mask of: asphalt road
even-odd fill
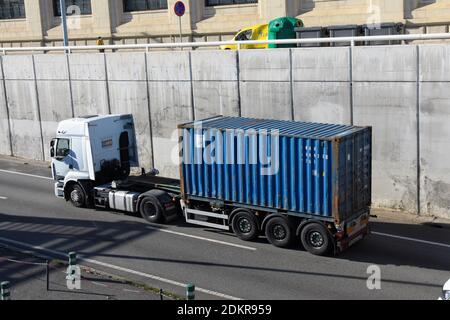
[[[60,258],[69,251],[76,251],[85,258],[84,264],[183,295],[185,283],[194,283],[197,287],[197,299],[230,299],[234,298],[263,300],[286,299],[437,299],[441,293],[443,284],[450,278],[450,230],[447,225],[441,229],[407,222],[395,223],[373,218],[372,225],[373,234],[337,257],[316,257],[302,250],[298,243],[287,250],[273,247],[262,237],[256,242],[243,242],[230,234],[205,228],[189,226],[180,221],[167,226],[149,225],[139,217],[117,214],[107,211],[100,211],[75,208],[54,196],[53,181],[42,177],[50,177],[49,169],[6,159],[0,159],[0,242],[42,252]],[[368,269],[372,264],[381,268],[381,290],[371,290],[367,289]],[[13,173],[9,171],[35,175],[31,176]]]

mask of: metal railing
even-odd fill
[[[232,41],[193,42],[175,43],[162,43],[140,44],[108,45],[66,46],[30,47],[4,47],[0,48],[0,53],[5,55],[9,52],[18,52],[41,51],[45,52],[56,51],[61,51],[69,54],[75,51],[106,50],[137,49],[144,49],[148,52],[151,49],[164,49],[187,48],[216,47],[234,45],[238,50],[243,49],[243,46],[254,45],[273,44],[277,45],[323,43],[346,43],[352,46],[359,42],[392,41],[441,40],[450,39],[450,33],[434,33],[432,34],[398,35],[382,36],[367,36],[345,37],[320,38],[298,39],[268,40]]]

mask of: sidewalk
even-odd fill
[[[69,290],[66,284],[66,264],[54,260],[49,263],[49,291],[47,291],[46,264],[45,260],[20,252],[16,252],[7,248],[0,247],[0,282],[9,281],[10,283],[11,300],[160,300],[161,298],[157,289],[147,288],[138,284],[134,284],[125,280],[90,269],[82,269],[81,290]],[[163,300],[174,300],[164,293]]]

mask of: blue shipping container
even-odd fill
[[[371,128],[339,125],[226,117],[216,117],[179,126],[182,151],[181,176],[182,195],[184,199],[192,198],[246,205],[296,214],[305,214],[334,219],[337,223],[369,209],[371,202]]]

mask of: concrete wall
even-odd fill
[[[90,114],[133,113],[136,123],[141,165],[146,168],[157,167],[164,176],[178,177],[179,169],[174,162],[177,158],[177,124],[222,114],[226,115],[373,126],[373,206],[404,210],[409,212],[450,217],[450,164],[448,160],[450,146],[450,46],[444,45],[315,48],[227,51],[187,51],[59,55],[11,56],[0,57],[0,153],[48,161],[48,144],[55,131],[57,122],[68,117]]]

